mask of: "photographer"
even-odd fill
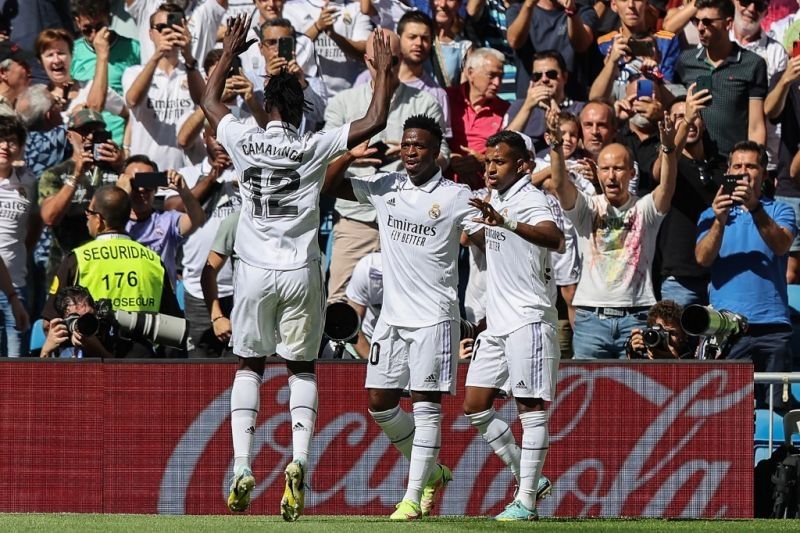
[[[107,350],[99,338],[99,332],[88,336],[82,333],[78,318],[95,313],[95,302],[88,290],[80,286],[70,286],[62,289],[57,293],[54,302],[55,309],[59,316],[51,321],[47,336],[40,353],[40,358],[57,357],[70,357],[74,358],[91,357],[111,357],[111,352]]]
[[[626,345],[626,352],[629,359],[691,359],[695,356],[690,338],[683,329],[680,321],[683,309],[679,304],[670,300],[664,300],[656,303],[649,311],[647,318],[647,328],[643,330],[638,328],[633,329]]]

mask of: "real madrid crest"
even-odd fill
[[[508,218],[509,216],[509,210],[510,209],[506,208],[502,210],[501,214],[503,217],[504,218]]]
[[[431,219],[435,219],[434,220],[439,218],[441,214],[441,212],[439,204],[435,203],[434,203],[430,209],[428,213]]]

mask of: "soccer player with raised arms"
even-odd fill
[[[487,139],[485,166],[487,183],[492,189],[490,201],[473,198],[471,204],[482,212],[487,266],[486,308],[487,328],[475,341],[466,382],[465,415],[502,460],[510,467],[518,482],[517,496],[496,519],[505,521],[537,520],[536,502],[541,470],[548,447],[545,401],[552,401],[560,352],[557,335],[556,286],[552,278],[548,250],[561,250],[564,245],[564,236],[557,224],[545,195],[531,184],[529,173],[529,155],[523,138],[515,132],[503,131]],[[517,445],[508,425],[495,414],[493,402],[506,383],[515,398],[523,430],[522,451]],[[554,164],[553,171],[563,170],[563,160],[561,166]]]
[[[319,219],[319,196],[328,163],[381,131],[386,125],[390,100],[397,85],[398,58],[392,56],[382,32],[375,33],[372,66],[377,72],[372,102],[363,118],[330,131],[303,135],[298,134],[304,107],[303,90],[296,77],[286,71],[270,77],[264,89],[264,106],[270,120],[263,130],[234,117],[221,99],[226,75],[234,58],[253,44],[246,39],[251,19],[240,16],[231,20],[223,42],[223,53],[205,88],[201,104],[204,114],[228,153],[241,180],[242,209],[237,231],[235,250],[240,260],[236,265],[232,322],[232,346],[240,361],[231,392],[231,424],[234,454],[234,473],[227,505],[231,511],[242,512],[248,508],[255,482],[249,461],[259,406],[259,390],[267,356],[276,353],[287,361],[294,459],[285,470],[286,485],[280,509],[284,520],[295,521],[304,508],[305,471],[316,418],[318,400],[314,363],[321,341],[325,297],[317,238]]]
[[[458,278],[457,257],[462,229],[472,234],[481,228],[472,219],[478,212],[469,206],[470,189],[444,178],[436,162],[443,133],[435,120],[426,116],[411,116],[404,124],[400,150],[404,171],[378,175],[368,179],[341,180],[345,169],[354,160],[368,155],[372,149],[361,145],[333,164],[328,170],[330,193],[340,198],[373,204],[377,213],[382,252],[384,295],[380,318],[375,326],[368,359],[366,383],[369,396],[369,411],[389,439],[410,462],[407,492],[390,518],[394,520],[413,520],[429,515],[437,495],[452,476],[449,469],[436,463],[441,443],[441,393],[455,393],[459,341]],[[401,392],[410,385],[413,416],[399,407]]]

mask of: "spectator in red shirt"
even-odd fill
[[[481,48],[471,53],[467,60],[466,69],[467,82],[447,89],[450,106],[452,135],[449,142],[452,151],[451,172],[455,180],[476,189],[483,187],[484,152],[487,139],[492,135],[502,130],[503,119],[509,107],[509,103],[499,98],[497,93],[502,81],[505,57],[499,51],[489,48]]]

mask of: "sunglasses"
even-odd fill
[[[104,23],[97,23],[93,25],[87,25],[80,28],[81,34],[85,36],[89,36],[99,31],[107,25]]]
[[[559,76],[559,71],[553,69],[543,72],[532,72],[532,80],[535,82],[539,82],[542,78],[544,76],[551,80],[556,80]]]
[[[693,25],[697,27],[702,23],[704,27],[709,27],[715,22],[720,21],[726,19],[723,17],[710,17],[702,18],[692,17],[690,20]]]
[[[755,9],[759,12],[765,11],[768,7],[768,3],[758,0],[739,0],[740,5],[744,8],[748,8],[751,4],[755,4]]]

